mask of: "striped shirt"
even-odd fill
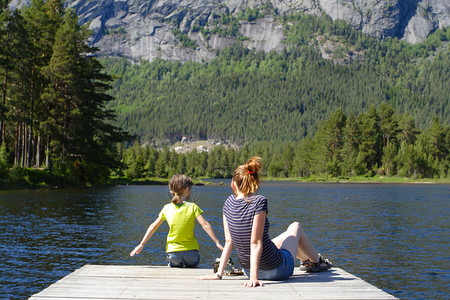
[[[232,241],[237,252],[239,262],[242,268],[246,269],[250,269],[250,259],[251,249],[250,245],[252,228],[254,217],[257,214],[264,211],[268,212],[268,207],[267,200],[264,196],[258,195],[247,198],[250,202],[240,199],[236,199],[235,195],[230,195],[225,202],[223,212],[227,222]],[[266,217],[262,239],[263,245],[259,268],[262,270],[270,270],[281,266],[282,262],[282,257],[280,251],[271,240],[269,236],[270,221]]]

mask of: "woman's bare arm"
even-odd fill
[[[261,255],[263,247],[262,238],[266,216],[266,212],[261,212],[254,216],[251,237],[250,245],[251,249],[250,266],[250,279],[244,285],[248,287],[255,287],[259,285],[262,286],[263,284],[258,280],[259,262],[260,264]]]
[[[220,260],[220,264],[217,273],[213,275],[208,275],[200,277],[197,279],[206,280],[214,280],[221,279],[223,275],[225,268],[232,251],[233,245],[229,231],[227,222],[225,216],[223,216],[223,220],[225,239],[225,246],[224,246]]]

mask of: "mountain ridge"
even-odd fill
[[[194,32],[195,25],[211,29],[215,26],[216,16],[226,15],[235,17],[240,13],[254,9],[265,11],[267,15],[249,21],[240,19],[238,36],[244,37],[244,46],[267,52],[274,50],[281,51],[285,46],[282,26],[276,17],[299,12],[317,15],[325,14],[333,20],[344,20],[357,29],[377,38],[396,37],[413,44],[424,41],[428,35],[437,29],[450,25],[450,3],[439,0],[392,0],[378,1],[356,0],[351,1],[343,0],[306,0],[274,1],[270,2],[258,1],[227,0],[219,3],[207,0],[165,1],[145,1],[125,0],[121,1],[101,0],[88,1],[82,0],[68,0],[68,6],[76,9],[80,16],[80,23],[91,22],[90,27],[95,33],[95,45],[108,54],[128,57],[135,60],[142,59],[151,60],[156,57],[164,59],[187,61],[208,61],[215,57],[215,52],[236,42],[237,38],[230,35],[218,34],[210,34],[208,38],[200,32]],[[179,47],[179,38],[173,34],[173,30],[178,29],[198,45],[194,48]],[[122,33],[107,35],[103,34],[107,29],[123,28]],[[98,4],[105,3],[111,8],[104,10]]]
[[[146,1],[140,0],[67,0],[65,5],[77,11],[80,23],[88,24],[93,33],[92,43],[105,55],[126,57],[135,60],[144,59],[150,61],[157,57],[162,59],[186,61],[209,61],[215,57],[215,51],[231,45],[240,40],[247,47],[268,52],[272,50],[281,51],[284,47],[283,28],[277,18],[289,14],[302,12],[307,14],[326,15],[333,20],[344,20],[355,28],[376,38],[396,37],[412,44],[423,42],[428,35],[436,30],[450,25],[450,2],[443,0],[279,0],[268,1],[246,0],[228,0],[217,2],[210,0],[171,0],[167,1],[157,0]],[[211,31],[214,27],[229,28],[228,24],[217,24],[218,19],[222,16],[236,17],[244,12],[257,10],[266,12],[254,19],[247,20],[239,19],[235,36],[219,32],[206,35],[200,31],[195,31],[201,28]],[[17,8],[25,4],[25,0],[13,0],[10,5]],[[185,47],[181,41],[180,36],[193,42],[194,47]],[[174,34],[174,30],[179,30],[181,35]]]

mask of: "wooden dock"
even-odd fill
[[[198,276],[212,274],[212,269],[181,269],[162,266],[128,266],[106,265],[86,265],[29,298],[33,300],[52,299],[167,299],[275,299],[283,300],[288,299],[396,299],[396,298],[355,276],[338,268],[333,268],[327,272],[315,273],[307,273],[296,268],[293,275],[286,281],[279,282],[271,281],[263,281],[264,287],[247,288],[242,285],[248,277],[244,276],[224,276],[223,280],[197,280]]]

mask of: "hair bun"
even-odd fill
[[[262,167],[261,157],[254,156],[248,160],[245,164],[239,165],[233,174],[233,180],[236,184],[236,188],[245,195],[251,195],[257,191],[259,187],[260,183],[260,175],[259,173]]]

